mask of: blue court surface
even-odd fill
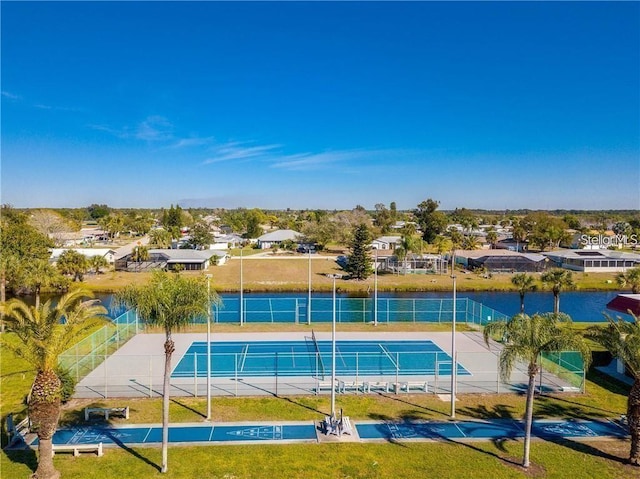
[[[394,422],[352,421],[357,433],[355,438],[363,441],[478,440],[515,439],[524,438],[523,423],[515,420],[494,420],[490,421],[470,421],[440,422],[432,421]],[[176,444],[214,444],[253,443],[316,442],[322,436],[316,423],[272,424],[176,425],[169,427],[169,442]],[[97,425],[58,430],[53,437],[53,443],[57,445],[93,444],[101,443],[105,446],[135,446],[161,444],[162,430],[160,426],[128,426],[114,427]],[[533,423],[532,437],[548,439],[624,438],[628,436],[628,430],[611,420],[593,421],[581,421],[540,420]],[[34,447],[38,444],[36,439],[29,446]]]
[[[437,422],[373,422],[369,423],[365,422],[357,424],[357,430],[361,439],[390,441],[395,440],[428,440],[447,439],[451,440],[468,439],[488,440],[495,439],[515,439],[524,437],[524,426],[522,422],[513,420],[494,420],[489,422],[483,421]],[[545,439],[562,438],[584,438],[611,437],[623,438],[629,435],[625,429],[613,421],[553,421],[542,420],[534,422],[532,429],[532,436]]]
[[[233,377],[239,375],[250,377],[263,376],[304,376],[321,377],[331,372],[332,356],[332,348],[331,341],[316,341],[311,339],[304,341],[210,342],[211,360],[211,374],[215,377]],[[451,357],[431,341],[336,341],[336,374],[342,376],[423,375],[436,375],[450,376],[452,367]],[[173,378],[186,377],[206,377],[207,369],[207,359],[206,342],[193,342],[176,366],[172,374]],[[467,375],[471,374],[458,363],[458,375]]]
[[[289,441],[304,442],[317,440],[315,424],[311,423],[304,424],[268,424],[246,425],[186,425],[169,427],[169,443],[212,443],[248,441],[252,442],[273,441]],[[58,430],[53,437],[53,443],[63,445],[85,444],[122,445],[141,445],[162,443],[162,426],[126,426],[122,427],[94,426]],[[37,440],[30,445],[37,445]]]

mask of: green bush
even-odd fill
[[[62,384],[61,389],[61,399],[62,403],[68,402],[72,397],[75,391],[76,382],[68,370],[64,369],[57,369],[56,373],[61,381]]]

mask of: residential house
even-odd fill
[[[609,250],[558,250],[540,253],[548,258],[553,266],[580,272],[623,272],[630,268],[636,267],[640,266],[640,254]]]
[[[85,256],[88,258],[95,256],[100,256],[105,258],[109,264],[113,264],[116,256],[116,250],[107,248],[55,248],[51,250],[50,262],[55,263],[59,258],[62,253],[66,251],[72,250]]]
[[[403,237],[394,235],[392,236],[382,236],[377,238],[372,241],[371,246],[373,249],[382,250],[395,250],[399,245]]]
[[[148,259],[143,262],[132,261],[132,252],[116,260],[115,265],[116,270],[135,271],[146,271],[156,269],[174,270],[179,268],[183,270],[204,270],[213,262],[219,265],[223,265],[230,256],[226,253],[221,251],[209,250],[177,249],[150,249],[148,252]],[[211,260],[215,255],[216,259]]]
[[[286,229],[284,230],[278,230],[264,234],[257,238],[258,245],[260,249],[266,249],[275,247],[279,247],[282,242],[287,241],[291,241],[296,243],[302,238],[302,234],[293,230]]]
[[[493,250],[456,250],[455,257],[456,264],[461,264],[464,268],[472,270],[482,268],[492,272],[540,272],[546,269],[548,261],[545,257],[539,254],[527,253],[520,253],[515,251],[495,249]]]

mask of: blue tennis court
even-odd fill
[[[303,341],[214,342],[210,342],[211,362],[211,373],[213,377],[234,377],[240,375],[249,377],[296,376],[322,377],[331,373],[332,357],[332,341],[317,341],[313,337]],[[437,375],[450,376],[452,368],[451,357],[431,341],[336,341],[336,374],[342,376],[427,375]],[[172,377],[176,378],[197,376],[206,378],[207,370],[207,359],[206,342],[193,342],[173,370]],[[458,364],[457,371],[459,375],[471,375],[462,365]]]

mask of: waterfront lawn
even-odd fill
[[[279,292],[308,290],[309,260],[304,257],[287,259],[273,258],[250,258],[243,262],[243,282],[245,291],[268,291]],[[377,277],[379,291],[397,292],[428,291],[452,291],[452,281],[449,275],[430,274],[426,275],[416,274],[403,275],[381,274]],[[101,275],[86,275],[85,280],[86,285],[95,291],[106,292],[114,292],[129,284],[142,284],[149,280],[150,273],[109,272]],[[511,282],[512,275],[507,273],[495,274],[489,279],[473,273],[464,274],[459,272],[457,284],[459,291],[516,291]],[[234,258],[224,265],[211,267],[205,272],[213,274],[212,287],[219,292],[239,291],[240,259]],[[331,291],[332,281],[326,274],[343,274],[344,272],[335,262],[333,258],[320,256],[312,258],[312,287],[314,291]],[[574,279],[579,290],[606,290],[615,291],[619,289],[615,281],[616,273],[574,273]],[[374,277],[363,281],[337,280],[336,285],[339,291],[370,292],[374,290]],[[183,272],[183,274],[199,275],[203,272]]]

